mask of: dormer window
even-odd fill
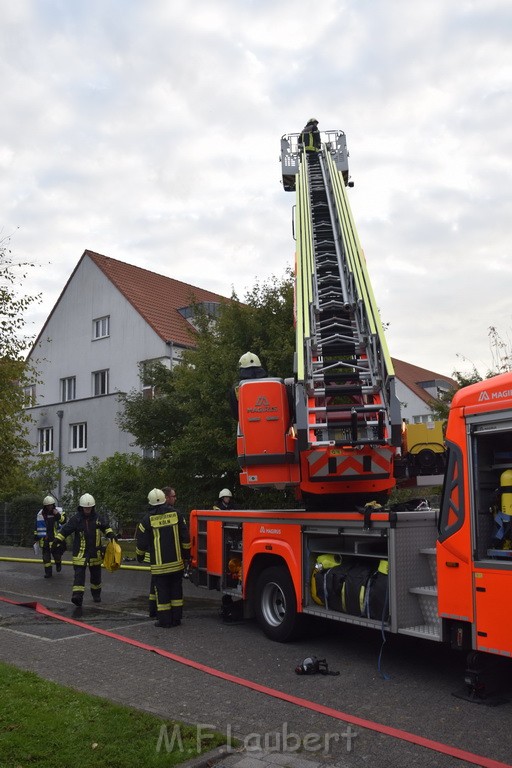
[[[206,301],[178,309],[179,313],[195,328],[197,329],[196,315],[200,309],[212,320],[216,320],[218,318],[221,304],[218,302],[206,302]]]

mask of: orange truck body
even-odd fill
[[[345,190],[349,180],[344,132],[328,132],[320,152],[307,156],[295,134],[281,139],[284,188],[297,191],[295,316],[296,342],[293,379],[264,378],[241,382],[238,391],[238,453],[242,486],[297,490],[297,510],[195,510],[191,512],[192,579],[198,587],[222,592],[226,616],[236,604],[246,617],[254,616],[269,638],[284,642],[296,635],[305,616],[318,617],[450,644],[454,648],[503,656],[512,656],[512,627],[508,608],[512,585],[512,372],[462,389],[453,398],[445,438],[416,440],[422,468],[445,468],[441,508],[433,509],[422,498],[389,508],[388,499],[394,484],[394,463],[402,441],[402,422],[391,360]]]
[[[496,541],[496,513],[500,510],[502,494],[512,493],[512,487],[500,487],[500,479],[512,466],[512,374],[505,374],[464,389],[454,396],[446,433],[448,459],[440,510],[432,509],[420,501],[415,508],[325,511],[287,510],[193,510],[190,520],[194,581],[201,588],[218,590],[231,599],[243,601],[245,616],[255,616],[268,636],[281,642],[293,637],[303,615],[317,616],[451,644],[455,648],[512,656],[512,625],[508,617],[508,596],[512,589],[512,536],[510,529],[501,541]],[[388,606],[382,616],[361,609],[346,611],[315,595],[312,586],[319,560],[326,555],[337,560],[340,570],[375,573],[385,564]],[[271,456],[264,441],[250,447],[251,455]],[[286,453],[286,441],[278,440],[272,444],[276,455]],[[256,411],[261,419],[276,411]],[[271,402],[267,388],[265,397]]]

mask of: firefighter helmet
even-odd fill
[[[83,508],[84,507],[94,507],[96,502],[95,501],[94,497],[90,494],[89,493],[85,493],[80,497],[79,502],[79,506]]]
[[[313,123],[318,124],[318,120],[315,118],[310,118],[308,122],[311,123]]]
[[[148,501],[150,505],[155,506],[163,504],[166,502],[165,495],[162,490],[155,488],[149,492],[148,497]]]
[[[258,356],[251,352],[247,352],[241,356],[239,362],[239,367],[241,368],[260,367],[261,365],[260,358],[259,360]]]
[[[219,494],[219,498],[229,497],[230,499],[232,496],[232,494],[230,490],[226,488],[225,488],[221,490]]]
[[[47,495],[43,500],[43,506],[55,505],[56,503],[56,501],[53,496],[49,495]]]

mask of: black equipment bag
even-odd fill
[[[369,618],[385,622],[388,622],[390,617],[389,612],[389,598],[388,591],[389,585],[388,574],[380,570],[376,570],[371,576],[367,586],[366,595],[366,606],[365,615]]]
[[[342,589],[347,574],[351,567],[351,563],[344,563],[325,570],[314,571],[314,577],[317,597],[327,609],[343,612],[342,599]]]
[[[365,616],[365,601],[367,585],[374,568],[371,564],[365,563],[355,563],[349,569],[346,575],[342,589],[342,610],[348,614],[358,616]]]

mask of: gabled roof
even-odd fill
[[[186,347],[193,347],[192,326],[178,311],[196,303],[207,302],[222,303],[230,300],[215,293],[91,251],[86,249],[67,282],[32,347],[34,350],[56,308],[83,260],[88,257],[102,272],[152,328],[162,340]]]
[[[450,388],[456,390],[460,387],[455,380],[442,374],[431,371],[394,358],[392,358],[396,378],[427,404],[430,404],[434,398],[420,384],[420,382],[437,382],[445,384]]]
[[[227,302],[227,298],[212,292],[102,255],[86,249],[84,256],[88,256],[102,271],[134,308],[163,340],[189,347],[193,344],[191,337],[191,325],[178,311],[195,303],[208,302]]]

